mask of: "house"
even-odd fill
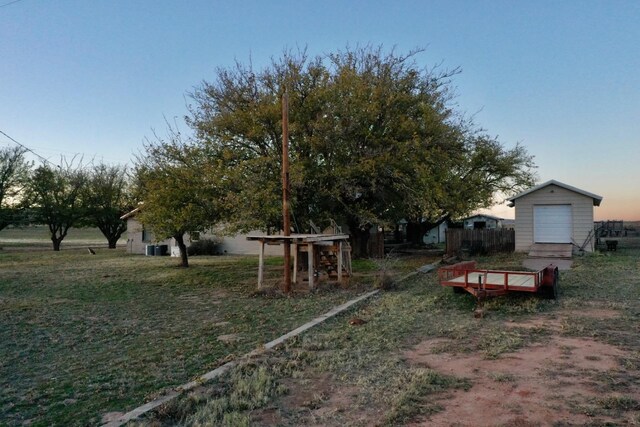
[[[495,229],[502,228],[503,224],[503,218],[500,218],[493,216],[485,214],[478,214],[462,219],[464,229]]]
[[[147,245],[167,245],[168,251],[172,256],[179,256],[176,240],[172,238],[160,240],[156,240],[155,236],[138,221],[136,219],[136,215],[139,211],[142,205],[120,218],[127,221],[127,240],[126,249],[128,253],[135,254],[147,254]],[[257,255],[260,249],[259,245],[254,242],[248,241],[245,234],[239,234],[232,236],[224,236],[220,233],[214,231],[203,233],[188,233],[185,237],[185,243],[187,247],[197,240],[212,239],[220,242],[220,253],[232,255]],[[282,249],[275,246],[267,246],[265,249],[265,255],[282,255]],[[257,231],[248,234],[265,234]]]
[[[423,241],[425,244],[429,244],[446,243],[446,232],[449,227],[449,221],[442,221],[440,224],[432,228],[425,233],[423,237]]]
[[[554,180],[550,180],[527,190],[508,199],[508,205],[515,208],[515,251],[531,251],[533,244],[570,244],[575,249],[581,248],[586,251],[593,251],[595,239],[593,233],[594,206],[599,206],[602,200],[600,196]]]

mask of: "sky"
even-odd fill
[[[423,67],[461,68],[453,82],[458,110],[474,116],[476,123],[509,148],[520,142],[535,158],[539,182],[554,179],[604,197],[601,206],[595,209],[595,219],[640,220],[640,2],[634,0],[496,1],[257,0],[251,1],[157,0],[0,0],[0,130],[56,164],[62,156],[116,163],[131,163],[146,139],[165,132],[167,121],[183,129],[189,93],[204,81],[213,81],[217,67],[229,67],[237,60],[261,68],[286,49],[306,48],[310,55],[329,53],[349,46],[380,45],[403,54],[416,47],[426,49],[415,59]],[[499,203],[490,213],[513,219],[513,209]],[[0,133],[0,147],[15,144]]]

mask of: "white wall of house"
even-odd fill
[[[170,248],[177,246],[173,238],[160,241],[156,241],[152,233],[145,231],[143,226],[133,217],[127,218],[127,252],[134,254],[145,254],[147,245],[155,245],[162,244],[170,246],[169,253],[176,253]],[[221,236],[209,233],[199,233],[199,239],[210,239],[221,240],[220,248],[222,253],[232,255],[257,255],[259,252],[259,242],[246,240],[247,235],[261,235],[266,233],[258,231],[254,231],[247,234],[239,234],[232,236]],[[265,255],[272,256],[283,255],[283,246],[277,246],[265,245]],[[188,246],[192,245],[192,240],[190,236],[186,234],[184,243]]]
[[[128,253],[137,254],[146,254],[146,245],[157,244],[164,244],[170,246],[173,244],[173,239],[167,239],[160,241],[156,241],[154,234],[146,230],[135,218],[131,217],[127,219],[127,242],[126,247]]]
[[[514,200],[515,210],[515,251],[529,251],[532,244],[536,243],[536,240],[553,240],[548,232],[543,233],[535,230],[536,224],[540,227],[549,227],[550,217],[553,226],[558,227],[556,240],[567,240],[563,230],[566,225],[570,230],[569,240],[581,247],[593,229],[594,207],[594,198],[553,184],[551,184],[524,195]],[[585,251],[593,251],[594,243],[592,238],[590,243],[585,247]],[[555,243],[563,243],[559,241]]]

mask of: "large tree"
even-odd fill
[[[224,196],[221,188],[225,178],[219,171],[219,161],[213,156],[208,156],[202,148],[194,145],[189,141],[183,141],[180,133],[169,130],[169,137],[165,139],[160,138],[145,145],[145,153],[138,158],[135,171],[137,195],[143,201],[138,218],[143,225],[151,230],[158,239],[174,238],[180,250],[181,266],[188,267],[188,258],[185,240],[185,233],[205,231],[219,221],[224,207]]]
[[[132,199],[128,177],[127,168],[123,166],[111,165],[100,163],[94,165],[90,170],[84,194],[85,205],[87,214],[86,219],[88,225],[96,226],[102,233],[108,241],[108,247],[113,249],[121,236],[126,230],[127,226],[126,221],[120,219],[121,216],[132,209],[134,204]]]
[[[39,166],[33,173],[26,190],[26,199],[33,216],[32,220],[36,223],[48,225],[54,251],[59,251],[61,243],[71,227],[81,223],[85,217],[86,211],[82,195],[88,178],[87,172],[81,163],[67,162],[63,160],[58,167],[47,164]]]
[[[229,174],[237,201],[235,222],[247,226],[280,227],[281,95],[286,89],[290,100],[290,121],[292,204],[295,224],[306,224],[309,219],[319,221],[332,217],[347,224],[354,239],[356,255],[366,255],[369,232],[372,226],[391,226],[403,218],[422,225],[443,217],[462,215],[491,203],[496,191],[518,190],[532,181],[531,158],[521,146],[509,150],[477,128],[471,120],[455,109],[450,80],[458,72],[421,69],[415,62],[418,51],[403,55],[367,47],[346,50],[310,59],[303,53],[287,53],[259,72],[239,63],[233,69],[219,69],[214,82],[205,82],[191,94],[194,101],[188,121],[201,144],[225,160],[225,165],[233,168]]]
[[[24,155],[26,150],[21,147],[9,147],[0,149],[0,231],[11,224],[18,222],[21,216],[22,210],[18,208],[21,196],[29,177],[31,164],[25,160]]]

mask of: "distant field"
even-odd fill
[[[50,238],[49,231],[47,226],[30,226],[22,228],[6,228],[0,232],[0,247],[46,247],[52,244]],[[61,244],[62,249],[81,246],[107,246],[107,241],[98,228],[72,228]],[[126,242],[126,237],[120,239],[119,245],[124,245]]]

